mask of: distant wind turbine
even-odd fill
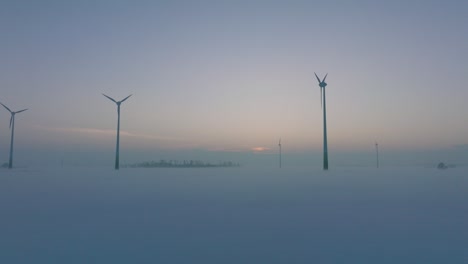
[[[279,168],[283,167],[282,166],[282,158],[281,154],[282,156],[282,152],[281,137],[279,140],[279,145],[278,143],[279,149]]]
[[[13,166],[13,152],[14,134],[15,116],[17,114],[25,111],[29,109],[24,109],[16,112],[12,111],[6,106],[2,103],[0,101],[0,104],[4,107],[10,112],[11,116],[10,120],[11,138],[10,148],[9,165],[8,167],[10,170]]]
[[[324,131],[323,134],[324,138],[323,143],[323,168],[324,170],[328,170],[328,155],[327,138],[327,134],[326,113],[326,105],[325,86],[326,88],[327,84],[325,81],[328,74],[328,72],[323,79],[324,80],[320,80],[316,73],[314,73],[319,83],[319,85],[321,93],[321,103],[323,110],[323,127]]]
[[[375,142],[376,154],[376,167],[379,168],[379,153],[378,144],[379,143]]]
[[[108,97],[107,98],[115,103],[116,103],[117,107],[118,118],[117,131],[116,150],[115,166],[115,170],[119,170],[119,144],[120,126],[120,107],[121,103],[122,103],[130,97],[133,95],[131,95],[127,96],[127,97],[120,101],[117,101],[110,97],[104,94],[102,95],[106,97]]]

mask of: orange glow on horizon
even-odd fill
[[[255,147],[251,148],[252,151],[257,152],[264,152],[270,150],[270,148],[262,147]]]

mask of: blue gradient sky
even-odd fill
[[[418,151],[444,149],[468,144],[468,86],[468,3],[463,1],[279,1],[0,1],[0,101],[15,110],[26,108],[31,110],[17,115],[15,141],[19,155],[27,156],[30,150],[42,153],[61,153],[79,151],[86,153],[108,153],[114,150],[116,119],[115,105],[100,95],[105,93],[119,100],[130,94],[135,95],[122,105],[122,156],[146,152],[187,154],[217,152],[247,153],[258,147],[264,147],[267,153],[276,151],[278,137],[282,137],[286,153],[321,152],[322,133],[320,93],[313,71],[322,76],[328,72],[327,102],[328,106],[329,143],[331,153],[373,150],[375,139],[389,151]],[[0,161],[7,160],[9,140],[9,114],[2,110],[0,114]]]

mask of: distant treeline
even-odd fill
[[[225,161],[214,164],[207,162],[200,161],[196,160],[185,160],[182,162],[175,160],[165,161],[163,160],[158,161],[150,161],[132,164],[128,164],[123,167],[136,168],[196,168],[219,167],[240,167],[240,164],[229,161]]]

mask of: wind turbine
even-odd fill
[[[0,101],[0,104],[4,107],[10,112],[11,116],[10,120],[11,138],[10,149],[9,164],[8,168],[11,169],[13,166],[13,149],[14,137],[14,133],[15,115],[17,114],[25,111],[29,109],[24,109],[16,112],[12,111],[6,106],[2,103]]]
[[[282,158],[281,154],[282,156],[282,152],[281,137],[279,140],[279,145],[278,143],[279,149],[279,168],[283,167],[282,166]]]
[[[132,95],[127,96],[127,97],[120,101],[117,101],[110,97],[104,94],[101,94],[104,96],[115,103],[116,103],[117,107],[118,118],[117,131],[116,150],[115,166],[115,170],[119,170],[119,144],[120,126],[120,105]]]
[[[323,168],[324,170],[328,170],[328,156],[327,135],[326,114],[326,105],[325,86],[326,88],[327,84],[325,81],[328,74],[328,72],[323,79],[321,81],[315,72],[314,73],[319,83],[319,85],[321,93],[321,103],[323,110],[323,127],[324,131],[323,134],[324,138],[323,143]]]
[[[376,167],[379,168],[379,153],[378,144],[379,143],[375,142],[376,154]]]

